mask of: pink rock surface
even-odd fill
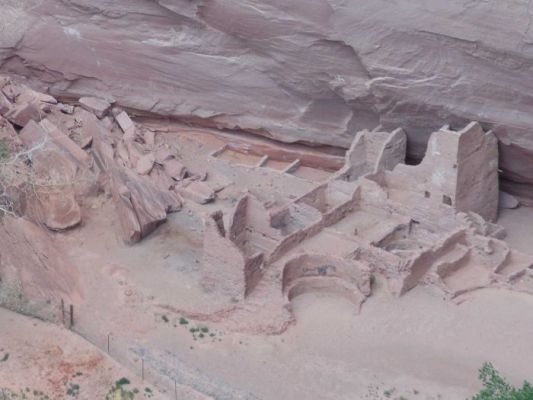
[[[78,225],[81,221],[81,209],[75,197],[73,186],[77,181],[76,177],[78,168],[76,160],[68,151],[68,147],[62,147],[61,143],[49,138],[55,133],[50,134],[43,126],[32,121],[19,133],[21,139],[27,149],[36,148],[32,157],[32,168],[34,172],[35,188],[27,194],[27,201],[25,212],[33,221],[41,223],[52,231],[62,231]],[[44,120],[49,123],[48,128],[54,127],[48,121]]]
[[[167,175],[176,180],[181,180],[185,178],[187,174],[187,170],[184,164],[174,159],[169,159],[171,160],[166,161],[163,163],[164,167],[164,170]]]
[[[6,112],[10,110],[11,106],[11,104],[4,94],[0,92],[0,113],[1,115],[5,115]]]
[[[175,151],[165,148],[161,148],[155,151],[155,158],[157,163],[162,164],[167,161],[172,159],[175,158]]]
[[[131,119],[125,111],[123,111],[116,115],[115,119],[124,133],[124,134],[130,136],[134,134],[135,128],[133,121]]]
[[[79,101],[80,106],[89,111],[94,113],[98,118],[103,118],[109,109],[110,109],[111,105],[110,103],[102,99],[91,97],[81,97]]]
[[[137,173],[141,175],[145,175],[149,174],[152,169],[154,165],[155,159],[154,154],[150,153],[143,156],[139,159],[137,163],[136,168]]]
[[[3,245],[0,251],[0,273],[5,281],[19,280],[24,282],[23,290],[25,295],[40,299],[75,299],[79,297],[78,278],[77,270],[70,265],[63,255],[58,251],[49,235],[37,225],[25,219],[6,216],[0,222],[0,239]]]
[[[216,195],[212,188],[207,185],[206,183],[198,181],[187,182],[184,186],[177,188],[178,193],[184,197],[193,201],[199,204],[205,204],[210,202],[214,200]]]
[[[533,169],[524,167],[533,161],[533,122],[530,111],[533,90],[529,44],[533,39],[527,2],[478,2],[474,8],[462,1],[388,0],[339,2],[333,0],[257,1],[202,0],[197,2],[160,0],[153,2],[139,0],[63,2],[59,0],[44,0],[36,6],[24,8],[15,2],[7,5],[19,18],[0,39],[0,70],[22,74],[48,84],[52,94],[74,96],[103,94],[114,97],[120,105],[218,127],[242,129],[288,142],[298,141],[348,147],[355,132],[381,124],[388,130],[402,125],[409,139],[408,156],[421,160],[429,133],[447,122],[459,127],[472,118],[493,129],[500,140],[501,164],[505,179],[521,185],[523,195],[530,195],[529,185],[533,182]]]
[[[181,208],[181,203],[178,197],[174,193],[162,190],[154,185],[144,177],[140,177],[135,175],[126,169],[113,167],[111,172],[112,192],[123,233],[124,240],[129,243],[134,243],[145,237],[166,220],[167,213],[176,211]]]
[[[39,122],[43,114],[35,102],[28,103],[24,103],[13,106],[4,116],[12,123],[20,127],[24,127],[29,121],[34,121]]]

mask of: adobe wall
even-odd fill
[[[274,262],[281,258],[285,254],[296,246],[303,241],[315,235],[320,232],[323,228],[322,220],[320,219],[304,228],[296,231],[284,237],[277,245],[273,250],[269,256],[267,261],[269,264]]]
[[[257,285],[263,276],[264,257],[263,253],[257,253],[256,255],[246,259],[244,267],[245,291],[244,295],[246,296],[250,294]]]
[[[471,123],[459,138],[458,157],[458,167],[456,189],[456,210],[461,211],[473,211],[489,221],[494,221],[497,217],[499,197],[498,160],[498,147],[497,138],[490,132],[485,133],[478,123]]]
[[[204,241],[203,252],[203,268],[202,285],[206,290],[219,293],[230,298],[237,299],[243,299],[246,291],[245,274],[245,259],[243,254],[237,246],[232,241],[225,237],[223,221],[223,214],[219,211],[208,216],[205,221]]]
[[[219,292],[234,299],[242,299],[252,291],[262,277],[264,260],[264,253],[253,249],[265,245],[266,240],[266,247],[274,247],[275,242],[263,233],[275,231],[269,226],[269,215],[260,202],[252,196],[244,195],[237,203],[230,218],[229,228],[226,233],[223,220],[223,214],[220,210],[208,216],[205,223],[203,258],[203,286],[207,289]],[[262,239],[263,243],[256,243],[257,238]]]
[[[410,260],[406,266],[405,269],[406,274],[399,280],[392,280],[389,286],[391,292],[397,296],[401,296],[418,284],[420,280],[429,270],[434,264],[436,260],[450,250],[453,245],[459,242],[464,242],[465,238],[465,231],[461,229],[445,236],[443,240],[433,246],[429,249],[420,252],[419,255]]]
[[[260,198],[271,197],[281,197],[288,198],[292,196],[297,197],[315,187],[316,183],[307,180],[288,173],[265,167],[259,167],[237,164],[218,158],[214,156],[207,157],[208,165],[208,172],[210,176],[217,176],[221,174],[240,185],[249,189],[252,193]]]
[[[345,156],[345,162],[344,167],[334,176],[347,181],[353,181],[368,172],[366,160],[367,160],[365,140],[365,136],[369,131],[359,131],[356,135],[350,147]]]
[[[241,249],[243,248],[246,237],[247,212],[248,202],[248,197],[243,195],[237,202],[234,208],[230,219],[229,226],[229,238],[235,245]]]
[[[372,131],[364,130],[357,133],[350,147],[345,156],[345,163],[343,168],[335,174],[335,179],[339,179],[347,181],[353,181],[366,174],[375,172],[382,169],[387,170],[392,170],[396,165],[405,161],[406,147],[407,139],[405,133],[402,129],[397,129],[391,133],[376,130]]]
[[[352,292],[359,292],[365,297],[371,294],[370,279],[370,273],[368,268],[357,261],[344,259],[324,254],[300,254],[287,261],[283,267],[282,280],[282,290],[284,294],[290,297],[289,292],[299,281],[311,278],[330,278],[329,286],[337,287],[343,291],[346,287],[345,283],[350,287]],[[308,284],[314,280],[306,280]]]
[[[308,290],[331,291],[345,294],[357,301],[361,301],[359,278],[351,275],[362,265],[385,276],[392,294],[402,295],[425,279],[440,284],[445,289],[444,279],[439,283],[438,271],[446,269],[453,274],[461,268],[487,268],[491,271],[509,262],[500,248],[490,252],[491,240],[474,240],[479,233],[483,239],[499,231],[494,224],[487,223],[476,212],[482,213],[485,218],[495,216],[498,198],[497,181],[497,150],[494,135],[483,132],[478,123],[472,123],[457,133],[445,127],[431,135],[426,156],[420,165],[409,166],[402,163],[405,152],[405,133],[399,129],[391,133],[365,131],[358,133],[346,158],[345,168],[324,183],[315,184],[276,170],[235,164],[212,158],[213,165],[223,166],[224,172],[236,177],[242,173],[260,194],[258,198],[250,192],[239,199],[232,215],[228,235],[219,223],[206,240],[206,271],[218,264],[212,272],[220,277],[222,290],[235,298],[243,298],[257,286],[267,268],[273,263],[276,271],[282,272],[281,283],[284,294],[289,297]],[[455,288],[483,287],[484,282],[463,282],[456,276]],[[327,255],[307,254],[317,245],[323,244],[323,252],[340,254],[343,258]],[[275,208],[265,207],[265,200],[277,195],[281,197]],[[346,241],[351,247],[340,252],[340,241]],[[363,232],[353,231],[352,223],[361,224]],[[486,258],[472,256],[477,248]],[[290,254],[295,249],[303,250],[305,254]],[[290,185],[289,193],[277,192]]]
[[[231,218],[229,231],[230,231],[229,237],[246,256],[253,256],[258,250],[262,252],[268,252],[275,247],[277,242],[281,237],[280,232],[271,226],[271,215],[262,202],[249,193],[241,197],[238,201],[233,211]]]
[[[426,155],[422,162],[416,166],[401,164],[397,165],[391,173],[386,172],[371,178],[377,182],[378,178],[384,181],[386,188],[395,190],[397,194],[396,199],[410,209],[414,201],[418,209],[423,210],[427,213],[440,214],[446,214],[446,207],[451,207],[456,211],[474,211],[489,220],[494,220],[497,214],[498,194],[498,160],[496,139],[491,132],[485,133],[478,123],[473,122],[462,130],[457,132],[450,130],[446,127],[432,134],[429,141]],[[402,191],[405,195],[402,201]]]
[[[387,138],[382,145],[380,151],[374,164],[374,172],[380,170],[393,170],[396,165],[404,163],[406,157],[407,137],[404,131],[400,127],[389,134]]]

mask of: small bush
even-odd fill
[[[130,384],[130,380],[128,378],[124,377],[121,378],[115,382],[115,386],[118,387],[119,387]]]
[[[68,396],[77,397],[79,393],[80,387],[78,384],[73,384],[71,383],[67,390],[67,394]]]
[[[189,322],[186,318],[182,317],[180,317],[179,322],[180,325],[187,325]]]
[[[0,139],[0,161],[8,158],[10,154],[9,147],[7,141],[4,139]]]

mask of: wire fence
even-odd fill
[[[121,365],[129,369],[146,384],[155,387],[170,399],[178,400],[187,400],[204,399],[208,396],[218,400],[260,400],[255,395],[230,387],[226,383],[212,378],[196,368],[190,366],[180,359],[174,352],[151,349],[138,341],[128,341],[111,332],[94,334],[85,330],[77,323],[76,308],[72,305],[68,305],[61,301],[59,308],[60,319],[67,328],[100,350],[104,352]]]

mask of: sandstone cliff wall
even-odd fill
[[[493,128],[500,141],[501,166],[506,179],[513,181],[510,191],[533,194],[533,112],[533,42],[532,15],[528,1],[466,0],[373,0],[126,0],[3,0],[0,18],[0,71],[24,75],[47,85],[52,94],[72,97],[103,93],[128,107],[231,129],[242,129],[289,142],[297,141],[348,147],[355,132],[381,124],[387,129],[404,128],[409,138],[408,151],[412,158],[421,158],[430,133],[447,122],[458,128],[470,120],[478,120],[487,128]]]

